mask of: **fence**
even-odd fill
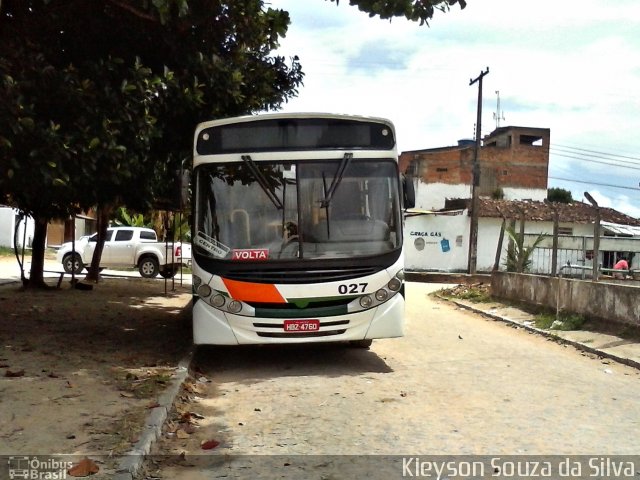
[[[558,275],[562,266],[562,275],[585,279],[593,277],[594,245],[593,236],[576,236],[558,235],[556,253],[555,252],[556,266],[554,273],[554,248],[553,235],[542,235],[542,239],[530,256],[531,263],[529,273],[548,275]],[[604,236],[599,238],[598,259],[598,273],[611,273],[613,266],[620,257],[624,256],[629,260],[630,270],[634,277],[640,277],[640,268],[639,264],[640,256],[640,238],[610,237]],[[533,245],[540,235],[534,234],[524,234],[524,247]]]

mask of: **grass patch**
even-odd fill
[[[552,330],[565,331],[579,330],[586,320],[581,314],[561,312],[557,319],[555,313],[545,312],[544,313],[540,313],[535,316],[534,323],[537,328]]]
[[[478,303],[486,303],[492,301],[492,297],[488,291],[481,289],[474,288],[470,288],[470,289],[462,293],[458,298],[465,300],[467,300]]]
[[[443,289],[435,293],[437,293],[447,298],[453,298],[463,300],[467,300],[476,303],[486,303],[494,301],[491,295],[489,285],[479,284],[481,285],[473,285],[469,286],[465,285],[459,285],[455,287]]]
[[[640,327],[636,326],[626,325],[619,333],[619,337],[629,340],[640,341]]]

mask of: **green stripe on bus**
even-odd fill
[[[255,308],[255,316],[265,318],[299,318],[303,316],[306,318],[346,315],[348,310],[346,305],[341,305],[337,306],[333,306],[301,309],[294,309],[264,308]]]

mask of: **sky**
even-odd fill
[[[283,112],[306,111],[359,114],[389,118],[395,124],[399,152],[456,145],[459,139],[474,139],[479,85],[469,83],[488,68],[490,73],[483,77],[481,132],[483,137],[499,126],[549,128],[551,132],[548,188],[557,187],[571,191],[574,200],[585,201],[584,192],[589,192],[600,206],[613,208],[640,219],[640,2],[636,0],[591,0],[569,1],[547,0],[468,0],[465,10],[454,4],[447,13],[437,11],[427,26],[398,17],[392,21],[373,18],[342,0],[338,5],[327,0],[265,0],[266,4],[290,12],[291,25],[276,54],[299,58],[306,76],[298,96],[284,105]]]

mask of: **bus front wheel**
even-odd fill
[[[359,348],[367,348],[371,347],[373,339],[365,339],[363,340],[357,340],[351,341],[349,342],[352,347]]]

